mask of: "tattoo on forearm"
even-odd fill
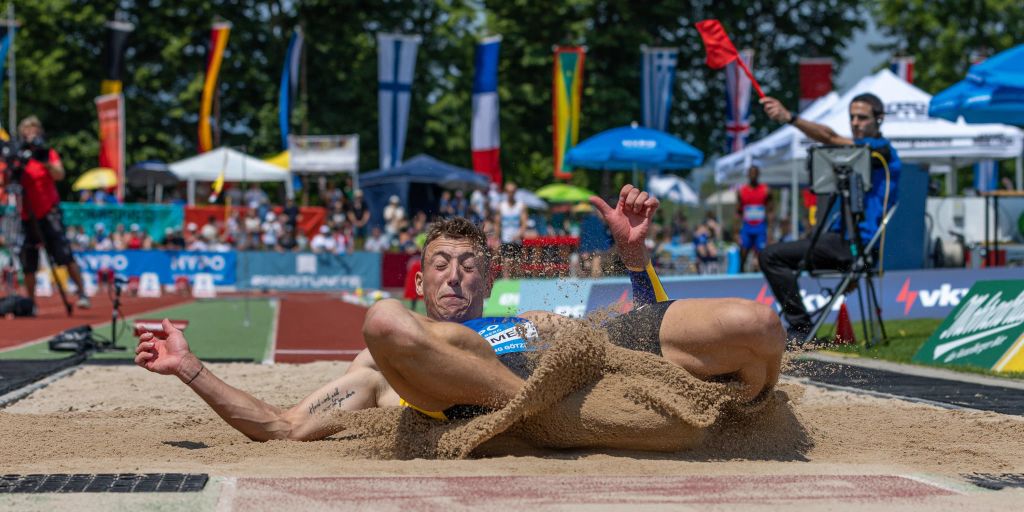
[[[335,388],[334,392],[330,392],[325,396],[313,404],[309,406],[308,411],[310,415],[325,412],[335,407],[339,406],[347,399],[351,397],[355,394],[355,390],[349,390],[346,394],[342,395],[340,388]]]

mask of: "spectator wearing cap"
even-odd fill
[[[325,224],[320,227],[318,232],[312,239],[310,243],[310,248],[312,252],[317,254],[324,253],[332,254],[336,248],[336,243],[332,234],[330,227]]]
[[[386,233],[392,237],[396,236],[402,229],[406,221],[406,213],[400,202],[400,198],[396,195],[392,195],[389,200],[389,204],[385,208],[383,212]]]
[[[267,212],[265,215],[265,220],[262,226],[262,234],[261,241],[264,247],[268,249],[272,249],[277,246],[278,240],[282,232],[281,224],[277,220],[276,215],[272,212]]]
[[[111,234],[114,250],[122,250],[126,249],[127,241],[127,236],[128,234],[125,225],[122,223],[118,223],[115,228],[115,230]]]

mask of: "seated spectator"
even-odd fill
[[[715,241],[714,226],[710,226],[706,223],[702,223],[694,232],[694,243],[695,249],[698,259],[699,269],[700,273],[715,273],[719,270],[717,266],[718,260],[718,250]]]
[[[126,248],[127,240],[127,233],[125,225],[122,223],[118,223],[113,233],[111,233],[111,238],[114,250],[123,250]]]
[[[371,218],[371,213],[369,209],[365,204],[363,200],[363,192],[357,189],[354,193],[354,197],[347,214],[347,218],[352,227],[353,241],[365,239],[367,226]]]
[[[169,227],[165,229],[163,242],[162,243],[163,248],[167,250],[184,250],[185,246],[185,242],[181,233]]]
[[[262,236],[261,240],[262,244],[265,249],[272,249],[276,247],[279,239],[282,234],[283,229],[275,214],[272,212],[267,212],[265,215],[265,221],[262,226]]]
[[[389,199],[389,203],[384,209],[383,214],[385,225],[385,230],[387,234],[393,237],[397,235],[404,227],[406,223],[406,213],[400,202],[400,198],[396,195],[392,195]]]
[[[247,250],[255,250],[260,248],[261,240],[260,241],[261,227],[260,219],[256,210],[250,209],[244,221],[244,241],[241,248]]]
[[[468,212],[468,206],[463,190],[456,190],[452,202],[453,215],[459,217],[466,217]]]
[[[141,231],[140,226],[134,223],[130,226],[130,230],[127,237],[126,246],[127,249],[135,250],[139,250],[143,248],[143,244],[146,237]]]
[[[106,232],[106,226],[102,223],[97,223],[94,227],[94,235],[95,243],[93,248],[98,251],[109,251],[114,250],[114,244],[110,237]]]
[[[319,231],[312,239],[310,243],[310,248],[312,252],[317,254],[324,253],[333,254],[336,248],[336,243],[332,233],[330,227],[326,225],[322,225],[319,229]]]
[[[390,245],[390,239],[378,226],[374,226],[371,230],[371,233],[366,242],[364,247],[366,251],[375,252],[383,252],[387,251]]]
[[[283,232],[279,239],[277,249],[280,252],[294,252],[298,246],[295,237],[295,230],[291,225],[285,224],[283,228]]]
[[[438,212],[440,217],[450,217],[455,216],[455,210],[453,204],[451,191],[447,190],[443,190],[438,205]]]
[[[200,232],[201,236],[208,242],[216,239],[219,230],[217,224],[217,220],[215,216],[209,215],[206,224],[204,224]]]

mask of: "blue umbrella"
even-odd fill
[[[661,131],[638,126],[634,122],[631,126],[619,127],[602,132],[587,139],[578,144],[565,155],[565,166],[614,171],[661,170],[672,170],[693,168],[702,165],[704,153],[676,137]]]
[[[966,121],[976,123],[993,122],[1024,125],[1024,45],[1020,45],[995,55],[982,62],[971,67],[965,79],[934,96],[929,104],[929,116],[955,120],[962,115]]]

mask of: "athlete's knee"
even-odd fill
[[[743,300],[741,325],[745,325],[750,338],[758,343],[760,349],[773,352],[785,350],[785,333],[779,316],[774,309],[769,306],[753,301]]]
[[[362,331],[365,342],[372,352],[390,350],[401,344],[405,337],[402,331],[402,322],[396,321],[396,315],[405,314],[404,307],[400,302],[394,299],[386,299],[378,302],[369,308],[365,317]]]

